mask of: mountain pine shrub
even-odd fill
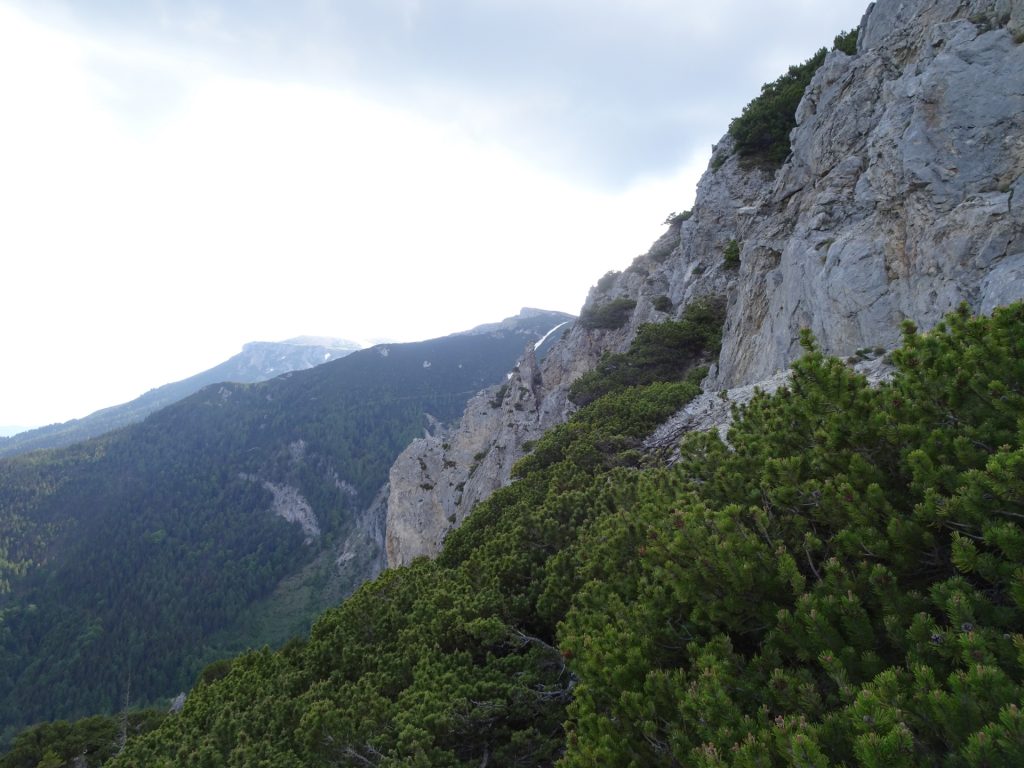
[[[595,368],[575,381],[569,391],[569,399],[577,405],[583,406],[610,392],[658,381],[668,381],[681,378],[694,366],[717,357],[721,342],[721,332],[725,317],[725,303],[722,297],[703,297],[692,302],[686,307],[678,320],[641,325],[630,348],[626,353],[606,355]]]
[[[619,575],[585,581],[560,629],[559,641],[580,680],[570,712],[565,765],[732,765],[984,766],[1019,764],[1024,752],[1021,706],[1024,692],[1024,446],[1024,336],[1024,308],[1019,305],[974,319],[963,309],[927,335],[907,328],[896,379],[875,390],[836,360],[824,357],[810,342],[788,389],[753,400],[730,431],[731,451],[712,434],[687,438],[676,469],[648,472],[617,509],[581,535],[577,554],[582,570]]]
[[[672,311],[674,307],[670,297],[664,294],[656,297],[651,304],[656,311],[668,313]]]
[[[603,329],[612,330],[622,327],[628,320],[636,304],[635,300],[625,297],[620,297],[598,305],[594,305],[584,310],[579,317],[579,321],[586,329]]]
[[[774,81],[763,85],[760,94],[747,104],[740,116],[731,121],[728,131],[735,143],[735,151],[744,159],[774,168],[782,165],[790,151],[789,134],[796,125],[795,114],[800,101],[814,74],[824,61],[827,51],[824,47],[803,63],[791,66],[787,72]],[[850,55],[856,54],[857,29],[836,36],[833,47]]]
[[[927,334],[906,326],[893,380],[876,388],[804,339],[808,353],[796,364],[790,386],[738,410],[726,444],[714,432],[687,436],[674,466],[651,466],[637,448],[647,433],[696,391],[692,383],[659,383],[617,390],[598,398],[542,438],[516,468],[517,480],[482,503],[449,538],[440,558],[385,573],[318,621],[307,642],[239,657],[222,678],[195,687],[182,712],[135,740],[110,765],[585,766],[1016,766],[1024,753],[1024,310],[1020,303],[981,319],[959,310]]]
[[[735,270],[739,268],[740,264],[740,258],[741,244],[735,239],[731,239],[726,245],[723,251],[723,263],[726,269]]]

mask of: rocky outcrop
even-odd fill
[[[895,345],[904,318],[926,329],[963,301],[981,312],[1024,295],[1024,179],[1024,47],[1021,43],[1024,2],[894,1],[873,4],[862,23],[857,56],[831,52],[811,83],[798,110],[790,159],[750,205],[757,210],[735,232],[742,244],[739,275],[731,292],[727,326],[716,385],[731,386],[757,381],[786,366],[798,353],[799,328],[810,327],[825,351],[843,356],[862,346]]]
[[[462,522],[474,505],[510,480],[512,465],[524,454],[529,441],[537,439],[547,428],[565,420],[571,407],[560,383],[571,381],[578,373],[562,366],[586,366],[564,349],[579,349],[579,342],[567,342],[566,337],[577,333],[577,329],[564,330],[574,316],[553,317],[551,312],[542,316],[555,322],[546,332],[535,334],[505,383],[482,391],[470,400],[460,422],[452,429],[436,423],[428,435],[412,442],[393,464],[389,477],[385,518],[385,547],[389,566],[408,564],[414,557],[436,555],[447,532]],[[536,317],[533,310],[523,309],[519,318]],[[494,326],[482,326],[470,332],[491,332]]]
[[[306,545],[311,544],[321,536],[320,524],[310,504],[296,487],[282,483],[275,483],[262,479],[255,475],[242,473],[239,478],[258,483],[272,495],[271,512],[287,521],[298,525],[304,534]]]
[[[385,548],[385,526],[389,485],[385,484],[368,508],[355,518],[354,523],[350,531],[332,553],[336,577],[343,586],[345,595],[364,581],[374,578],[387,567]]]
[[[299,525],[305,536],[305,540],[308,545],[320,537],[321,533],[319,523],[309,503],[301,494],[298,489],[288,485],[271,483],[265,480],[263,487],[271,493],[273,498],[272,507],[273,513],[292,523]]]
[[[485,390],[471,399],[459,424],[453,429],[439,428],[435,433],[413,442],[400,456],[391,468],[386,518],[386,550],[389,567],[407,564],[416,557],[437,554],[448,531],[459,525],[475,504],[509,481],[513,464],[522,456],[529,441],[537,439],[549,427],[565,420],[568,405],[564,398],[547,397],[534,347],[531,343],[505,384]]]
[[[687,430],[726,427],[732,402],[785,382],[785,370],[800,353],[799,330],[810,327],[824,352],[846,356],[859,349],[896,346],[903,319],[927,329],[962,301],[981,312],[1024,296],[1024,0],[881,0],[870,6],[861,25],[856,56],[832,51],[816,74],[799,105],[790,158],[776,171],[739,160],[728,135],[715,147],[711,165],[699,183],[694,209],[673,218],[666,234],[622,273],[605,275],[591,291],[578,321],[538,364],[529,349],[503,391],[484,393],[472,401],[460,426],[413,443],[392,468],[386,531],[389,566],[437,552],[447,532],[467,515],[474,504],[505,483],[524,446],[571,413],[567,387],[608,352],[625,351],[641,324],[675,317],[692,301],[707,296],[726,297],[728,306],[721,356],[704,386],[708,393],[652,439],[651,449],[666,446]],[[586,323],[617,301],[625,309],[621,323]]]

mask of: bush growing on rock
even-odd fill
[[[588,329],[605,329],[612,330],[622,327],[627,322],[632,311],[636,305],[636,300],[620,297],[602,304],[592,306],[582,312],[579,319],[582,326]]]

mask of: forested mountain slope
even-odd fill
[[[306,629],[312,618],[382,567],[382,546],[378,523],[364,514],[398,453],[435,420],[451,420],[461,412],[468,397],[482,387],[503,379],[520,352],[567,318],[559,313],[535,313],[490,331],[411,344],[393,344],[357,352],[338,361],[259,384],[213,386],[126,429],[68,448],[0,461],[0,515],[7,594],[0,595],[0,715],[6,729],[39,720],[117,710],[125,696],[140,704],[185,690],[205,663],[252,645],[281,641]]]

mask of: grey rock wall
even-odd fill
[[[574,379],[593,368],[603,353],[627,350],[640,324],[676,317],[691,301],[707,296],[726,296],[728,307],[721,357],[705,384],[707,395],[652,438],[651,449],[662,448],[688,430],[727,426],[730,401],[785,382],[785,370],[800,353],[799,331],[810,327],[824,352],[845,356],[863,347],[895,347],[903,319],[927,329],[962,301],[983,312],[1024,296],[1024,0],[880,0],[870,6],[861,24],[857,55],[830,52],[799,105],[790,158],[778,172],[740,162],[727,135],[715,148],[711,163],[698,186],[694,210],[670,224],[667,233],[620,275],[603,279],[591,290],[581,314],[619,297],[637,302],[627,322],[618,329],[588,329],[577,322],[539,365],[528,349],[498,403],[495,391],[474,398],[459,426],[413,443],[392,468],[386,530],[388,561],[392,567],[438,551],[447,533],[464,519],[473,505],[509,481],[512,464],[524,454],[524,445],[569,416],[568,388]],[[732,240],[740,244],[740,265],[730,269],[723,254]],[[713,393],[725,388],[734,394],[727,401]]]
[[[1021,3],[900,2],[879,0],[864,18],[857,56],[831,53],[813,80],[798,110],[791,158],[752,204],[758,210],[737,233],[743,244],[739,279],[731,289],[727,326],[716,385],[728,387],[758,381],[785,367],[800,352],[796,340],[801,327],[811,327],[825,351],[845,356],[860,346],[895,345],[904,318],[926,329],[963,300],[980,312],[1024,295],[1024,231],[1022,209],[1024,154],[1024,48],[1014,30],[1024,15]],[[763,258],[766,251],[779,254],[775,261]]]

